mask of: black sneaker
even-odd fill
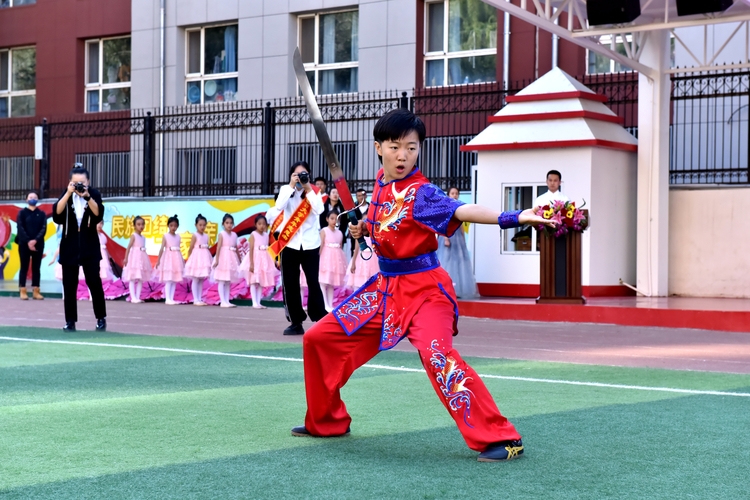
[[[68,332],[75,332],[76,330],[75,322],[67,322],[63,328],[63,331]]]
[[[107,327],[106,321],[107,320],[103,318],[97,320],[96,329],[96,331],[106,331],[106,325]]]
[[[327,438],[344,437],[350,435],[351,430],[348,427],[347,430],[344,434],[329,436],[316,436],[312,434],[307,430],[305,426],[297,426],[299,427],[294,427],[291,431],[292,436],[299,437],[312,437]]]
[[[284,330],[283,335],[302,335],[306,332],[305,331],[301,324],[292,324],[292,325],[288,327]]]
[[[521,439],[513,441],[504,441],[491,446],[479,455],[477,460],[481,462],[487,462],[508,461],[520,457],[524,452],[524,448]]]

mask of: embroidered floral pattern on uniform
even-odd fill
[[[390,314],[385,320],[383,324],[383,331],[381,341],[381,349],[389,349],[395,346],[403,336],[402,327],[394,327],[393,322],[393,314]]]
[[[394,182],[392,189],[393,200],[385,202],[382,207],[378,221],[379,225],[376,230],[379,232],[388,232],[391,230],[397,230],[402,221],[406,218],[409,212],[409,207],[407,204],[414,201],[416,192],[415,183],[411,184],[401,191],[397,191]]]
[[[351,297],[346,304],[342,305],[335,313],[340,320],[349,322],[353,324],[355,329],[360,325],[360,317],[366,316],[373,313],[379,305],[377,300],[378,294],[377,290],[372,292],[367,292]]]
[[[449,406],[452,411],[457,411],[463,408],[463,414],[464,422],[470,427],[474,428],[468,421],[470,415],[471,397],[473,394],[470,390],[464,387],[465,383],[472,379],[465,376],[464,370],[458,368],[456,360],[452,357],[446,357],[440,349],[437,340],[433,340],[431,344],[430,349],[433,353],[430,359],[431,365],[439,370],[435,376],[441,391]]]

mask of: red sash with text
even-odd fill
[[[284,248],[298,231],[303,223],[312,212],[312,206],[306,197],[292,214],[290,218],[279,235],[278,240],[273,236],[278,230],[284,219],[283,214],[279,214],[271,227],[269,234],[269,244],[268,251],[274,260],[276,259]],[[314,193],[318,192],[317,187],[311,186]]]

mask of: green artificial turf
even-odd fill
[[[497,464],[477,463],[475,452],[469,451],[424,374],[362,367],[342,391],[353,420],[351,437],[336,439],[292,438],[288,429],[303,422],[305,407],[301,362],[82,345],[51,344],[0,340],[0,498],[419,498],[747,498],[750,463],[750,397],[699,395],[485,378],[499,406],[523,434],[526,453],[520,460]],[[474,358],[468,360],[479,373],[503,376],[749,393],[750,376],[729,374],[641,369]],[[0,327],[0,336],[171,348],[300,359],[300,346],[291,344],[125,335],[90,332],[70,334],[44,329]],[[396,367],[420,368],[416,353],[385,352],[372,363]]]

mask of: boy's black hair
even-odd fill
[[[422,120],[413,113],[407,109],[402,108],[398,108],[388,112],[378,120],[373,130],[373,136],[376,142],[382,143],[387,140],[395,141],[401,139],[412,131],[417,133],[420,144],[424,142],[426,135],[426,127]]]
[[[178,217],[175,213],[175,215],[171,217],[169,217],[168,221],[168,225],[172,223],[172,222],[176,222],[179,228],[179,222]]]
[[[195,223],[196,224],[201,220],[202,220],[207,223],[207,219],[200,213],[196,216]]]
[[[228,213],[225,213],[222,220],[222,227],[226,220],[231,220],[234,224],[234,219],[232,215]]]
[[[137,217],[136,215],[134,219],[133,220],[134,227],[138,220],[142,220],[145,224],[145,220],[139,214]]]
[[[266,216],[263,214],[259,214],[255,219],[255,223],[257,226],[258,221],[262,219],[268,224],[268,222]]]
[[[328,185],[328,184],[327,180],[323,177],[316,177],[313,182],[313,183],[317,183],[318,181],[322,181],[327,187]]]
[[[360,193],[360,192],[365,194],[365,195],[367,194],[367,190],[363,188],[361,188],[356,190],[356,193]]]
[[[557,170],[550,170],[547,174],[545,178],[546,180],[549,176],[550,175],[557,175],[560,181],[562,180],[562,176],[560,172]]]
[[[28,190],[26,198],[31,194],[35,194],[38,198],[39,194],[38,191],[34,189]]]
[[[310,169],[309,164],[305,161],[296,161],[290,168],[289,175],[291,176],[295,171],[298,166],[303,166],[308,173],[309,174],[310,173]]]
[[[460,191],[457,186],[453,185],[452,185],[448,188],[447,193],[450,194],[451,190],[456,189],[459,193],[460,195]]]

